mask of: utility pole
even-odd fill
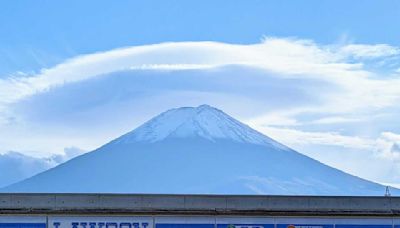
[[[389,186],[386,186],[385,196],[384,194],[385,197],[390,197],[391,196]]]

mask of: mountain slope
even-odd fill
[[[131,193],[240,194],[289,194],[306,195],[310,194],[323,195],[383,195],[385,188],[378,184],[350,175],[321,163],[297,152],[248,127],[217,109],[206,105],[193,108],[189,107],[169,110],[152,119],[138,128],[114,140],[98,149],[23,181],[3,189],[8,192],[98,192]]]

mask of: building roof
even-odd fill
[[[284,216],[288,215],[349,216],[387,216],[400,215],[400,197],[375,197],[319,196],[287,196],[233,195],[168,195],[146,194],[31,194],[19,193],[15,194],[1,193],[0,198],[0,214],[144,214],[209,215],[280,215]]]

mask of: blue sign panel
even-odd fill
[[[0,228],[46,228],[46,224],[44,223],[0,223]]]
[[[274,228],[274,225],[272,224],[219,224],[218,223],[217,228]]]
[[[277,224],[277,228],[332,228],[335,226],[332,224]]]
[[[156,226],[156,228],[215,228],[214,225],[215,224],[163,224],[157,223]]]

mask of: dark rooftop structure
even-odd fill
[[[337,196],[287,196],[211,195],[168,195],[146,194],[44,194],[26,194],[22,193],[14,194],[1,193],[0,198],[0,214],[94,214],[150,214],[183,215],[223,215],[292,216],[368,216],[387,217],[400,215],[400,197],[369,197]]]

